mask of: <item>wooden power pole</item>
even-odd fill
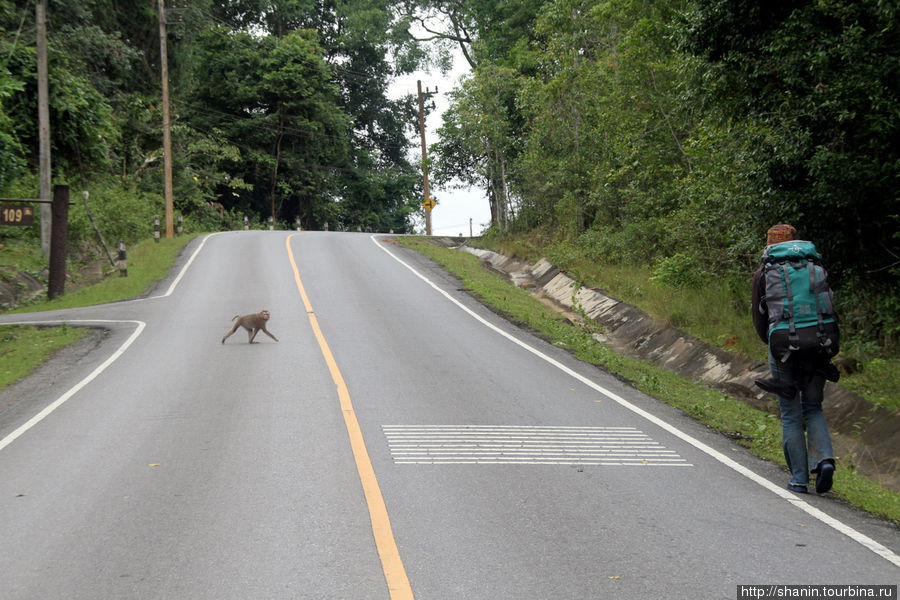
[[[39,167],[39,178],[40,184],[39,197],[42,202],[40,206],[41,248],[44,255],[49,257],[52,223],[51,192],[51,156],[49,114],[49,96],[46,23],[47,0],[37,0],[36,5],[36,36],[38,91]]]
[[[422,88],[420,79],[417,82],[418,95],[419,115],[420,132],[421,136],[422,163],[424,183],[424,200],[426,231],[426,235],[432,235],[431,211],[434,206],[434,202],[430,196],[429,184],[427,168],[427,154],[425,132],[424,106]]]
[[[172,238],[174,230],[173,217],[173,190],[172,167],[172,154],[170,120],[167,57],[167,26],[164,0],[158,0],[161,74],[162,97],[163,136],[164,172],[165,214],[165,229],[167,238]]]

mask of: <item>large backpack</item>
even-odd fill
[[[765,301],[768,309],[769,323],[769,344],[773,355],[784,363],[793,355],[809,358],[817,355],[829,358],[838,353],[840,337],[833,304],[833,293],[828,284],[826,271],[821,264],[821,258],[812,241],[793,240],[767,246],[763,253],[763,270],[765,285]]]

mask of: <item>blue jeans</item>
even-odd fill
[[[822,406],[824,395],[825,377],[823,372],[815,372],[812,365],[799,365],[793,358],[782,364],[769,353],[769,366],[773,378],[795,383],[800,392],[791,399],[778,395],[782,424],[783,450],[788,467],[792,474],[790,483],[794,485],[807,486],[809,482],[809,471],[816,472],[821,462],[825,460],[834,460],[831,440]]]

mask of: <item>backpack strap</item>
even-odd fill
[[[810,287],[810,292],[813,296],[815,300],[818,327],[817,334],[818,343],[821,348],[827,348],[831,346],[832,341],[825,333],[823,317],[823,311],[820,299],[820,287],[819,282],[816,277],[816,271],[814,263],[808,263],[807,268],[809,273]]]
[[[787,304],[787,314],[789,323],[788,348],[781,358],[781,362],[786,363],[790,356],[791,352],[799,350],[799,337],[796,331],[794,316],[794,306],[792,289],[791,288],[790,277],[785,268],[784,263],[778,265],[779,270],[785,287]]]

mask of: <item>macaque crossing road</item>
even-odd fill
[[[263,310],[258,313],[241,316],[237,315],[232,319],[235,323],[231,329],[222,339],[222,345],[227,338],[236,332],[239,327],[244,327],[248,333],[248,343],[255,343],[254,339],[259,331],[263,331],[267,335],[277,342],[279,340],[266,329],[266,322],[270,319],[270,314],[268,310]]]

